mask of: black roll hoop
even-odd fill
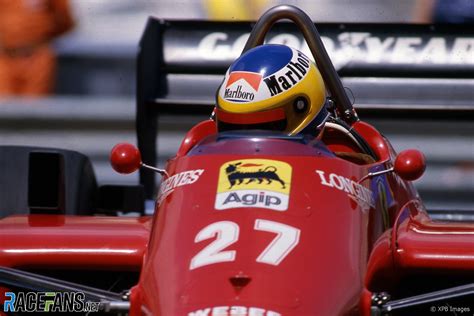
[[[273,25],[278,21],[284,19],[288,19],[295,23],[303,35],[314,58],[334,102],[339,115],[350,125],[359,120],[358,116],[347,95],[340,79],[329,57],[321,39],[320,35],[310,17],[300,9],[291,5],[280,5],[272,8],[265,12],[256,23],[252,30],[244,48],[242,54],[252,48],[263,44],[265,36]]]

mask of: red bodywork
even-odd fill
[[[152,233],[148,255],[141,278],[144,304],[150,311],[159,311],[163,315],[185,315],[190,312],[217,306],[240,306],[261,308],[284,314],[299,315],[308,314],[338,314],[351,309],[358,304],[369,248],[367,227],[371,226],[369,215],[347,197],[347,193],[322,186],[320,178],[312,171],[318,169],[349,175],[356,179],[364,176],[364,168],[349,166],[341,161],[310,157],[284,157],[278,159],[292,165],[294,174],[291,183],[290,204],[286,212],[254,208],[239,208],[216,211],[214,205],[217,187],[218,169],[206,166],[219,166],[229,161],[236,160],[236,156],[182,158],[170,164],[169,169],[177,173],[181,171],[205,168],[205,172],[196,183],[175,190],[158,209],[158,225]],[[223,221],[234,222],[240,229],[239,240],[228,248],[236,251],[236,259],[232,262],[217,263],[190,270],[190,262],[212,239],[198,243],[193,242],[199,231],[210,224]],[[255,220],[266,220],[291,226],[301,230],[299,243],[285,259],[277,266],[255,262],[256,258],[276,238],[274,233],[254,231]],[[231,277],[246,276],[250,282],[238,292],[232,284]]]
[[[38,215],[22,216],[18,215],[5,218],[0,221],[0,266],[26,268],[44,268],[53,269],[57,268],[104,269],[115,269],[140,270],[150,231],[150,218],[137,218],[89,217]]]
[[[132,315],[341,315],[354,314],[369,315],[371,291],[386,291],[397,287],[404,275],[425,269],[438,269],[447,274],[473,270],[474,262],[473,240],[474,226],[467,224],[436,223],[430,220],[412,184],[403,180],[393,172],[368,178],[367,173],[392,168],[396,155],[384,138],[370,125],[359,121],[354,126],[379,157],[377,162],[358,164],[336,157],[331,151],[355,152],[354,144],[328,128],[322,142],[317,140],[307,144],[281,139],[252,138],[216,139],[214,122],[207,121],[198,125],[189,132],[175,158],[169,161],[167,168],[169,180],[159,194],[154,217],[130,218],[54,216],[48,215],[12,216],[0,220],[0,265],[9,267],[24,268],[119,270],[141,270],[139,283],[133,288],[130,297]],[[243,159],[245,168],[262,168],[262,158],[276,164],[285,163],[290,166],[284,185],[289,200],[285,210],[250,205],[218,209],[217,195],[221,189],[240,194],[245,191],[231,191],[231,179],[225,168]],[[247,203],[276,203],[263,188],[263,193]],[[257,179],[246,179],[241,186],[258,183]]]

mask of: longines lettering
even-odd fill
[[[316,173],[319,175],[322,185],[334,188],[338,190],[343,191],[347,193],[357,201],[362,206],[367,206],[374,207],[375,205],[373,199],[372,191],[352,180],[336,174],[331,172],[328,176],[323,170],[316,170]]]

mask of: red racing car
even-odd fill
[[[105,186],[98,193],[89,160],[81,154],[64,150],[47,150],[39,148],[3,147],[0,152],[28,168],[7,173],[10,185],[28,188],[26,196],[3,196],[16,209],[20,202],[28,214],[6,216],[0,220],[0,280],[3,313],[21,314],[33,311],[66,312],[93,312],[138,315],[189,316],[246,315],[250,316],[309,315],[421,315],[434,313],[474,314],[474,227],[473,223],[433,221],[411,182],[422,176],[426,166],[423,154],[416,150],[406,150],[397,154],[387,139],[375,128],[358,117],[327,54],[318,31],[307,15],[293,6],[279,6],[270,10],[256,23],[244,48],[244,53],[262,44],[270,26],[282,19],[290,19],[302,33],[329,92],[328,118],[321,137],[256,130],[218,131],[215,120],[209,119],[194,126],[186,135],[179,149],[163,170],[150,166],[155,164],[154,130],[157,124],[142,120],[157,113],[153,107],[138,107],[137,118],[140,150],[129,144],[117,144],[111,152],[111,164],[119,173],[131,173],[142,167],[141,179],[146,191],[137,186]],[[143,194],[154,194],[154,173],[162,176],[152,217],[96,216],[109,210],[143,208]],[[156,82],[156,65],[138,68],[139,104],[148,103],[140,93],[149,88],[145,80]],[[151,20],[141,45],[140,59],[148,58],[147,42],[160,40]]]

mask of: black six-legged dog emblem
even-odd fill
[[[225,171],[227,175],[230,185],[229,189],[233,187],[235,184],[239,185],[243,183],[244,180],[248,180],[243,184],[248,184],[257,180],[260,185],[264,181],[271,185],[272,181],[278,181],[282,186],[282,188],[285,188],[285,181],[281,180],[277,173],[277,168],[273,166],[268,166],[264,168],[257,171],[246,172],[239,170],[239,165],[241,165],[241,162],[233,164],[229,164],[226,168]]]

